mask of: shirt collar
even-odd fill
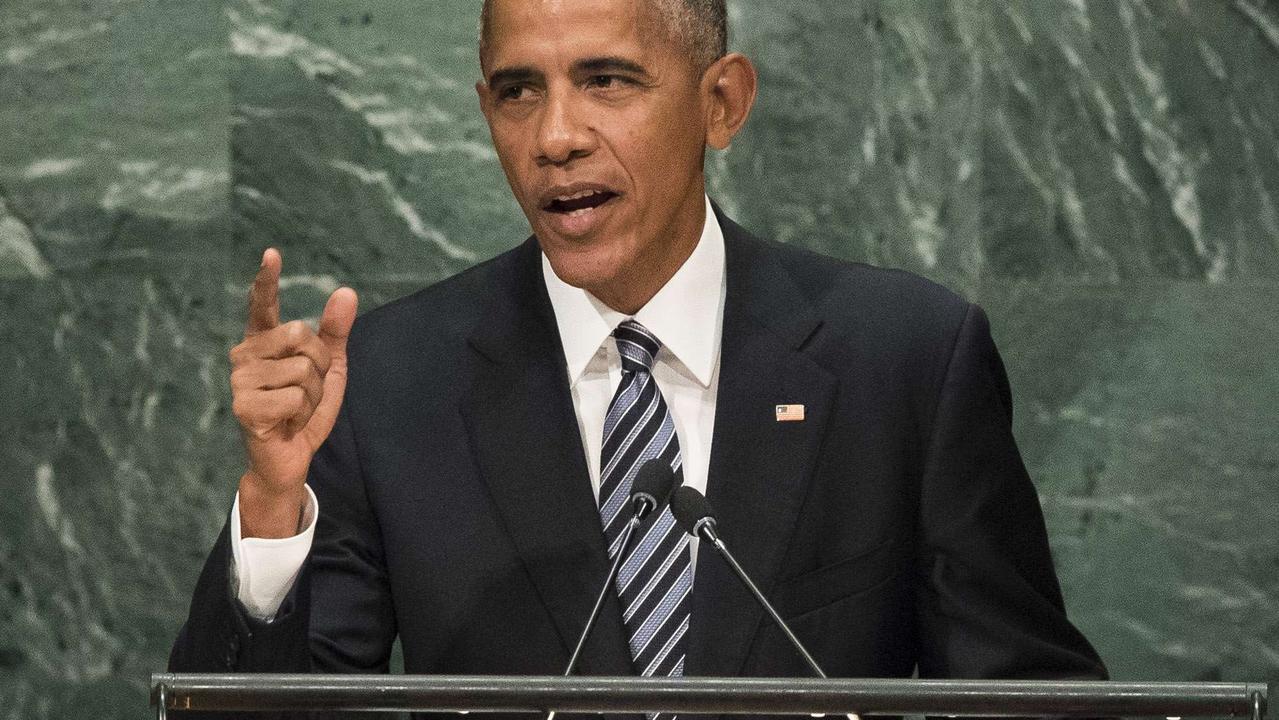
[[[725,288],[724,240],[721,227],[707,198],[703,230],[697,246],[671,279],[633,317],[661,340],[665,348],[705,387],[709,386],[719,356]],[[554,273],[544,253],[542,259],[543,276],[555,315],[568,368],[570,385],[575,385],[598,350],[618,324],[629,317],[612,309],[586,291],[567,284]]]

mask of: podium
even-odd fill
[[[1159,682],[752,678],[663,678],[623,677],[252,674],[152,674],[151,702],[161,720],[172,710],[272,711],[495,712],[549,712],[624,713],[663,711],[691,714],[884,715],[1107,717],[1236,717],[1262,720],[1266,715],[1269,687],[1260,683],[1193,683]]]

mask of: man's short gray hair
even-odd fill
[[[699,68],[704,69],[726,54],[728,41],[726,0],[652,0],[661,14],[665,17],[674,37],[682,42],[690,54],[690,58]]]
[[[687,50],[691,61],[700,69],[705,69],[727,53],[728,37],[726,0],[648,0],[663,17],[673,38],[680,42]],[[481,13],[480,34],[480,51],[482,60],[487,45],[490,22],[491,0],[484,0]]]

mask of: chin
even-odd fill
[[[596,289],[609,285],[613,276],[610,274],[591,267],[582,267],[574,263],[558,263],[552,262],[552,268],[557,276],[566,283],[574,287],[595,293]]]
[[[564,282],[574,287],[589,291],[598,296],[598,289],[616,284],[619,272],[616,265],[609,262],[601,262],[600,258],[591,257],[592,253],[565,253],[552,251],[546,253],[555,274]]]
[[[592,294],[600,301],[604,301],[621,288],[623,277],[613,266],[599,266],[588,263],[562,262],[558,265],[553,261],[550,266],[558,278],[568,284]]]

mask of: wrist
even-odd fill
[[[241,534],[242,538],[256,538],[275,539],[292,537],[300,532],[307,503],[307,493],[304,485],[298,485],[283,490],[272,488],[250,469],[240,478],[239,491]]]

